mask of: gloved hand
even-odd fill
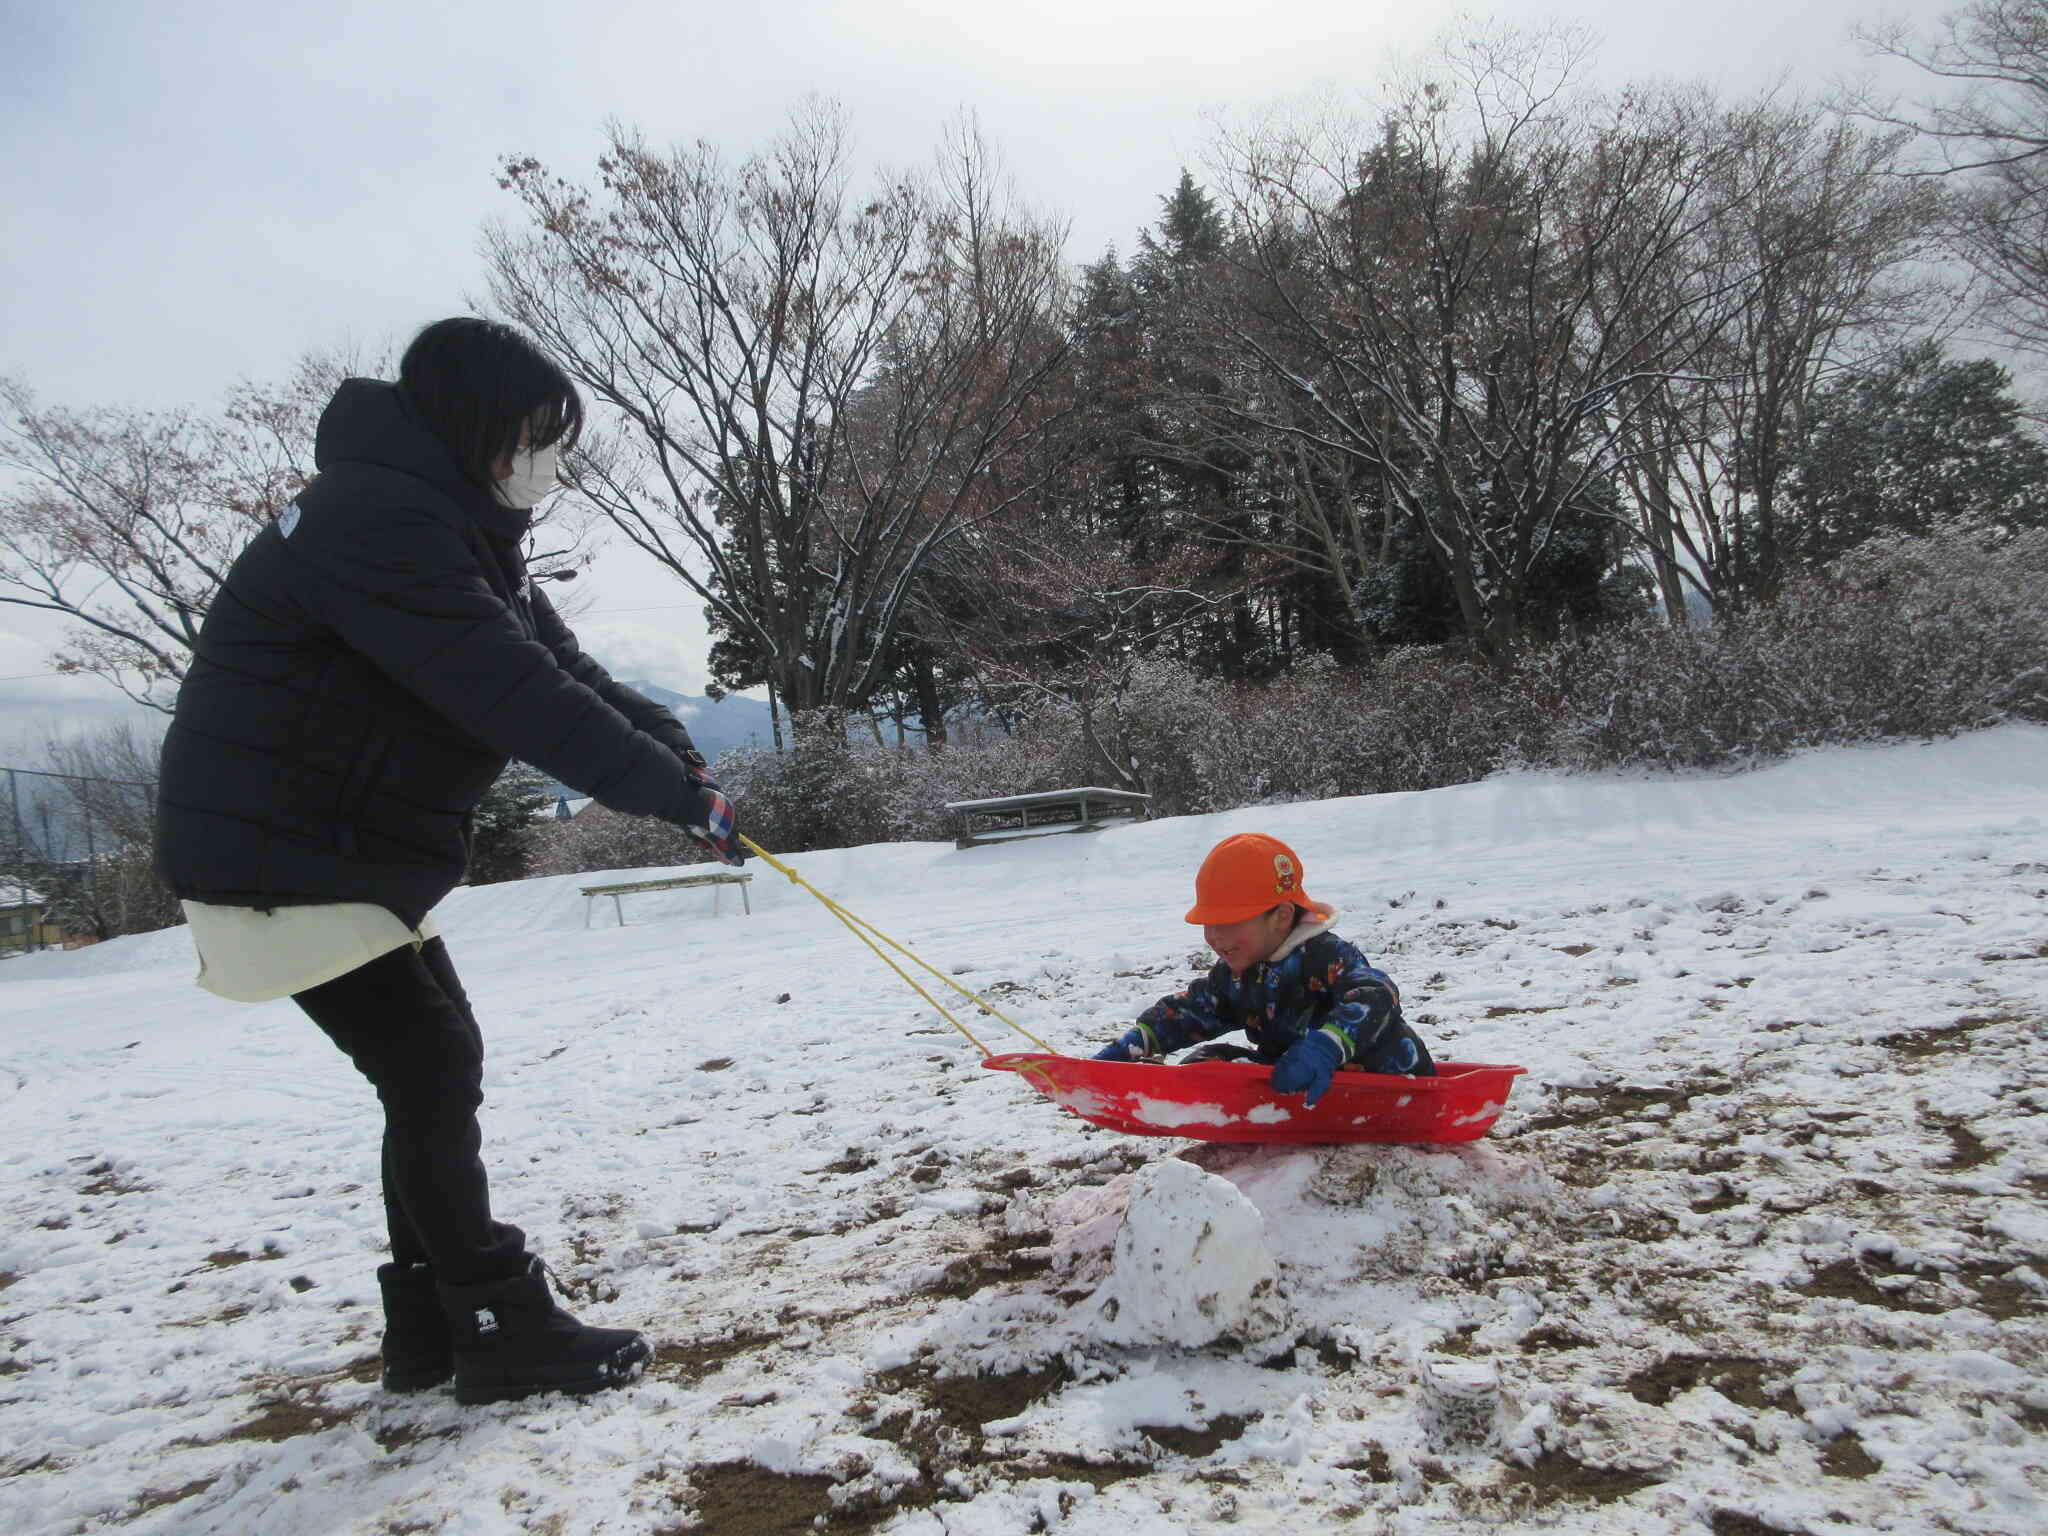
[[[722,863],[736,867],[744,864],[747,855],[738,840],[733,807],[700,757],[687,768],[688,777],[702,794],[703,825],[687,825],[686,830]]]
[[[1142,1027],[1135,1027],[1121,1035],[1118,1040],[1094,1054],[1093,1060],[1115,1062],[1136,1062],[1152,1054],[1152,1045]]]
[[[1342,1064],[1343,1051],[1338,1042],[1322,1029],[1310,1033],[1287,1050],[1273,1068],[1270,1083],[1275,1092],[1286,1094],[1306,1091],[1304,1107],[1313,1108],[1330,1086],[1334,1072]]]

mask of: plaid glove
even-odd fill
[[[686,824],[686,830],[722,863],[736,867],[744,864],[747,855],[738,841],[733,807],[701,758],[693,754],[687,770],[688,779],[701,791],[703,825]]]

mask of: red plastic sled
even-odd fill
[[[1269,1086],[1270,1066],[1238,1061],[1205,1061],[1185,1066],[1107,1062],[1049,1054],[1020,1052],[992,1056],[981,1062],[985,1068],[1016,1072],[1063,1109],[1099,1126],[1132,1134],[1182,1137],[1210,1141],[1318,1144],[1337,1143],[1459,1143],[1482,1137],[1503,1109],[1514,1078],[1527,1069],[1517,1066],[1440,1061],[1435,1078],[1340,1071],[1314,1109],[1305,1108],[1301,1095],[1276,1095]]]

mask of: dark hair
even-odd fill
[[[449,449],[466,478],[484,490],[493,486],[498,470],[517,450],[522,428],[531,425],[530,449],[557,443],[573,448],[583,425],[583,405],[576,388],[564,371],[521,333],[501,323],[474,317],[454,317],[429,324],[411,341],[400,363],[400,388],[429,429]]]

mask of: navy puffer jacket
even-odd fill
[[[1276,1062],[1311,1031],[1323,1030],[1341,1047],[1343,1064],[1374,1073],[1434,1076],[1435,1066],[1428,1048],[1403,1019],[1398,987],[1352,944],[1327,930],[1336,914],[1322,908],[1301,923],[1276,957],[1255,964],[1239,977],[1220,959],[1206,976],[1144,1011],[1137,1024],[1149,1054],[1165,1054],[1242,1029],[1259,1061]]]
[[[161,875],[180,897],[257,907],[342,901],[376,902],[413,927],[464,875],[470,811],[513,757],[620,811],[702,825],[702,792],[685,774],[691,742],[675,716],[607,676],[527,579],[520,546],[531,519],[468,483],[395,385],[354,379],[342,385],[321,419],[316,446],[317,478],[238,557],[208,610],[162,751],[156,854]]]

